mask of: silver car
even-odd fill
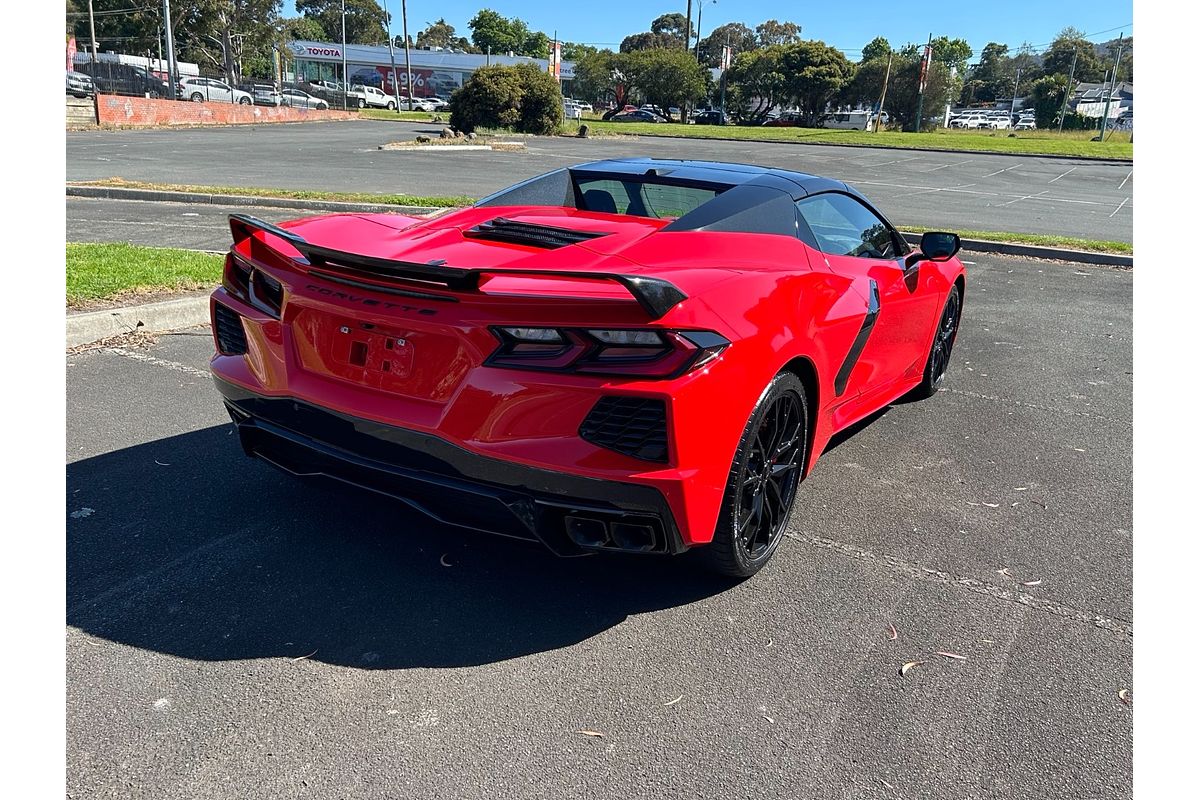
[[[286,88],[281,91],[283,105],[298,108],[305,108],[326,110],[329,109],[329,104],[326,100],[316,97],[298,89],[290,88]]]
[[[234,103],[245,105],[253,105],[253,99],[251,94],[242,90],[233,88],[226,83],[218,79],[201,77],[188,77],[182,79],[179,91],[181,99],[197,102],[204,101]]]

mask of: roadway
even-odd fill
[[[740,161],[805,171],[848,181],[874,200],[895,224],[1059,235],[1132,242],[1132,164],[1064,159],[830,146],[637,137],[618,137],[581,140],[568,137],[528,138],[525,152],[379,151],[379,145],[440,130],[432,124],[360,120],[347,122],[157,130],[67,132],[67,180],[91,180],[118,176],[124,179],[167,183],[479,197],[550,169],[601,158],[640,156]]]

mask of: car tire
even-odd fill
[[[389,101],[387,104],[387,110],[391,111],[395,111],[397,107],[394,101]]]
[[[361,109],[365,108],[366,104],[365,100],[360,98],[357,102],[357,106],[360,110]]]
[[[808,447],[809,413],[806,392],[800,379],[791,372],[782,372],[774,378],[756,404],[739,442],[731,467],[713,541],[700,550],[709,568],[729,577],[747,578],[759,571],[776,551],[783,537],[803,472]]]
[[[190,100],[193,102],[203,102],[204,98],[202,94],[198,92],[195,92],[190,95]]]
[[[252,105],[252,100],[248,98],[243,97],[238,99],[238,105]]]
[[[956,283],[952,288],[940,317],[923,375],[922,382],[910,392],[913,399],[925,399],[933,396],[943,384],[954,342],[955,342],[961,318],[962,298],[959,288]]]

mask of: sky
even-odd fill
[[[1006,0],[1002,2],[945,0],[899,3],[894,0],[867,0],[786,5],[774,0],[711,0],[705,3],[701,20],[701,35],[726,22],[739,21],[752,27],[770,18],[801,24],[804,39],[819,39],[846,52],[855,61],[863,45],[882,34],[895,48],[909,42],[924,42],[930,33],[966,39],[977,56],[989,41],[1003,42],[1015,48],[1026,42],[1044,50],[1063,27],[1072,26],[1092,35],[1095,42],[1132,34],[1132,0]],[[508,17],[520,17],[532,28],[563,39],[616,50],[624,36],[648,30],[651,21],[659,15],[673,12],[686,13],[686,0],[605,0],[601,3],[566,3],[556,0],[408,0],[410,36],[442,16],[463,36],[471,36],[467,24],[480,8],[490,8]],[[400,0],[385,0],[393,18],[393,34],[401,34]],[[284,16],[295,16],[293,0],[284,0]],[[698,0],[692,0],[694,18]]]

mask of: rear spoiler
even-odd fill
[[[229,220],[235,246],[259,231],[275,236],[285,241],[301,253],[310,265],[319,267],[326,265],[340,266],[373,276],[424,281],[440,284],[454,291],[478,291],[481,279],[487,275],[505,275],[615,281],[624,287],[652,319],[658,319],[688,297],[678,287],[663,279],[634,275],[580,271],[447,267],[441,259],[423,263],[402,261],[345,252],[310,243],[297,234],[249,215],[229,214]]]

